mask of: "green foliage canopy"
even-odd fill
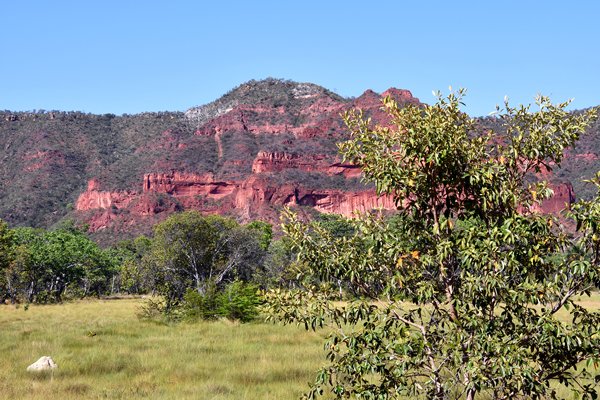
[[[290,212],[285,230],[306,267],[307,282],[321,281],[297,291],[272,291],[267,294],[271,315],[286,322],[296,322],[312,328],[329,324],[335,326],[326,344],[330,363],[320,371],[308,398],[322,394],[327,387],[338,398],[353,397],[379,399],[402,397],[435,399],[514,398],[557,398],[556,385],[564,385],[585,398],[597,398],[589,365],[600,363],[600,312],[578,307],[576,299],[597,287],[600,274],[598,251],[599,196],[574,207],[570,215],[577,223],[579,231],[575,236],[568,235],[555,217],[534,212],[539,203],[553,194],[544,181],[527,185],[527,176],[560,163],[566,148],[572,146],[594,117],[594,110],[575,115],[564,111],[568,103],[553,105],[546,96],[536,98],[537,110],[528,106],[512,107],[506,102],[497,119],[505,129],[478,134],[476,122],[461,111],[463,90],[438,99],[434,105],[400,107],[393,99],[385,98],[384,107],[392,120],[388,126],[374,126],[357,111],[344,116],[353,138],[339,146],[345,159],[361,166],[366,180],[374,182],[379,193],[393,196],[400,211],[391,225],[372,215],[355,221],[355,234],[338,238],[320,226],[303,224]],[[341,282],[357,299],[342,305],[331,303],[332,286]],[[566,323],[558,314],[567,314]]]
[[[12,247],[13,235],[12,231],[9,229],[7,223],[0,219],[0,293],[5,293],[4,297],[10,297],[10,293],[12,292],[11,281],[11,274],[10,267],[13,261]],[[0,302],[4,302],[4,298],[0,297]]]
[[[143,258],[147,275],[153,279],[152,287],[160,294],[165,296],[167,311],[182,301],[187,290],[191,288],[204,295],[210,287],[238,278],[248,282],[261,265],[265,254],[264,246],[266,228],[261,224],[248,228],[240,226],[234,220],[219,216],[202,216],[199,212],[191,211],[173,215],[155,227],[155,233],[148,251]]]
[[[76,229],[61,229],[46,231],[41,229],[25,228],[14,228],[12,232],[11,261],[4,275],[8,285],[6,294],[12,301],[41,302],[61,301],[65,293],[76,297],[105,292],[110,276],[116,273],[117,266],[108,253],[101,249],[82,232]]]

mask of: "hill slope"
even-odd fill
[[[209,213],[227,213],[243,219],[260,218],[275,220],[281,206],[292,204],[323,212],[351,213],[353,209],[366,210],[378,205],[392,207],[390,199],[378,199],[372,189],[359,182],[360,171],[355,166],[342,164],[334,144],[348,137],[339,114],[351,108],[361,108],[376,121],[385,122],[385,115],[379,110],[381,97],[391,95],[401,103],[419,103],[407,90],[390,89],[380,95],[369,90],[356,99],[345,99],[315,84],[269,79],[244,83],[212,103],[190,109],[184,113],[169,112],[132,115],[96,115],[73,112],[41,111],[29,113],[0,112],[0,217],[13,225],[50,226],[66,216],[74,217],[89,224],[91,230],[107,236],[114,236],[114,232],[147,232],[151,225],[175,210],[194,208]],[[589,196],[589,189],[579,183],[580,178],[590,177],[599,168],[600,127],[597,123],[551,178],[557,183],[571,181],[577,195]],[[569,185],[556,200],[559,204],[573,196]],[[488,119],[482,119],[483,125],[494,123]]]

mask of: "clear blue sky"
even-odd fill
[[[97,113],[134,113],[143,111],[180,110],[209,102],[246,80],[273,77],[320,84],[344,96],[357,96],[369,88],[379,92],[393,86],[410,90],[424,102],[433,102],[432,90],[462,87],[468,88],[467,111],[473,115],[488,114],[507,94],[514,103],[531,102],[538,92],[549,95],[556,101],[574,98],[574,109],[600,105],[600,1],[594,1],[382,1],[140,1],[114,0],[92,1],[6,1],[2,3],[0,74],[0,109],[19,110],[45,109],[74,110]]]

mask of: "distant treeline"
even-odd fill
[[[197,305],[209,297],[212,302],[222,293],[233,290],[253,296],[258,288],[291,287],[296,285],[295,277],[298,267],[295,256],[285,238],[273,240],[271,225],[259,220],[241,226],[234,219],[218,216],[204,216],[194,211],[176,214],[156,225],[152,237],[140,236],[133,240],[126,240],[108,248],[102,248],[72,223],[65,223],[55,229],[48,230],[25,227],[9,228],[5,222],[0,221],[0,303],[50,303],[90,296],[106,296],[118,294],[142,295],[147,294],[159,295],[161,302],[153,311],[169,313],[191,302]],[[349,221],[338,215],[323,215],[317,219],[321,226],[337,235],[349,235],[353,229]]]

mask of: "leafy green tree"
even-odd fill
[[[16,254],[15,275],[19,277],[23,300],[29,302],[60,301],[67,290],[74,296],[84,296],[104,293],[108,287],[109,277],[114,274],[116,269],[110,257],[82,232],[74,229],[61,229],[49,231],[30,228],[17,228],[14,230]]]
[[[259,237],[262,233],[254,229],[247,229],[238,225],[234,220],[218,216],[204,216],[194,211],[175,214],[156,226],[153,240],[148,253],[143,260],[146,265],[146,271],[154,277],[154,286],[159,294],[165,295],[167,311],[180,302],[188,289],[192,288],[203,295],[211,285],[217,286],[235,278],[250,280],[256,269],[261,265],[265,252],[262,248]]]
[[[285,230],[306,266],[309,283],[316,277],[323,283],[295,291],[273,291],[267,294],[272,317],[314,328],[331,323],[335,327],[326,344],[330,363],[319,372],[309,398],[323,393],[327,387],[337,398],[355,397],[373,399],[398,398],[465,399],[560,398],[556,387],[565,385],[584,398],[597,398],[590,366],[600,363],[600,312],[580,307],[575,300],[597,288],[599,279],[598,234],[600,198],[574,206],[572,214],[580,229],[574,237],[568,234],[553,216],[535,213],[538,204],[553,193],[544,182],[527,184],[529,175],[560,164],[565,148],[572,146],[594,117],[593,110],[575,115],[564,110],[568,103],[552,105],[547,97],[538,97],[535,112],[529,107],[512,107],[506,102],[497,119],[504,129],[481,134],[474,121],[460,110],[463,90],[431,105],[399,107],[393,99],[385,98],[384,107],[391,119],[387,126],[374,126],[355,111],[344,117],[353,137],[339,147],[346,160],[361,166],[366,180],[374,182],[379,193],[393,196],[399,209],[392,225],[373,215],[357,220],[354,236],[337,237],[319,226],[303,224],[291,213]],[[341,306],[331,302],[332,287],[340,281],[356,295],[356,299]]]
[[[4,302],[8,298],[14,301],[11,274],[10,267],[13,260],[12,250],[13,234],[4,220],[0,220],[0,304]]]
[[[152,241],[147,237],[142,235],[132,240],[121,241],[114,249],[110,250],[112,256],[116,259],[119,266],[118,281],[119,279],[119,291],[123,291],[132,294],[139,294],[149,292],[152,287],[152,278],[144,269],[143,257],[149,251]]]
[[[261,228],[257,229],[249,225],[239,226],[231,230],[226,237],[225,249],[226,257],[226,261],[225,268],[228,272],[223,276],[229,280],[237,279],[247,283],[255,280],[257,275],[261,273],[263,269],[264,261],[270,241],[269,235],[270,229],[270,225],[260,222]]]
[[[6,283],[4,296],[6,296],[10,299],[11,303],[16,303],[26,298],[25,294],[27,293],[27,283],[31,281],[28,268],[31,259],[30,254],[26,246],[22,245],[13,245],[10,250],[12,259],[5,271],[4,278]]]
[[[199,319],[214,319],[222,317],[243,322],[248,322],[254,319],[258,316],[258,307],[261,303],[261,299],[257,285],[236,280],[224,286],[222,290],[218,290],[217,286],[211,285],[202,295],[193,289],[189,289],[184,296],[182,308],[182,318],[193,321]]]
[[[256,278],[263,288],[272,287],[294,287],[296,283],[297,267],[297,254],[292,250],[290,241],[285,236],[271,242],[264,263],[262,274]]]
[[[273,234],[272,225],[266,222],[262,221],[253,221],[244,226],[248,229],[257,232],[260,244],[260,247],[264,250],[268,249],[272,239]]]
[[[45,232],[41,229],[37,229],[26,227],[19,227],[14,229],[14,251],[18,255],[13,266],[12,276],[15,287],[19,287],[19,292],[18,296],[27,302],[33,302],[37,299],[40,292],[43,292],[47,282],[52,279],[51,274],[42,259],[44,253],[42,236]],[[46,300],[46,293],[41,296]]]
[[[334,237],[338,237],[351,236],[354,232],[354,228],[349,219],[337,214],[320,214],[316,219],[319,225],[331,233]]]

